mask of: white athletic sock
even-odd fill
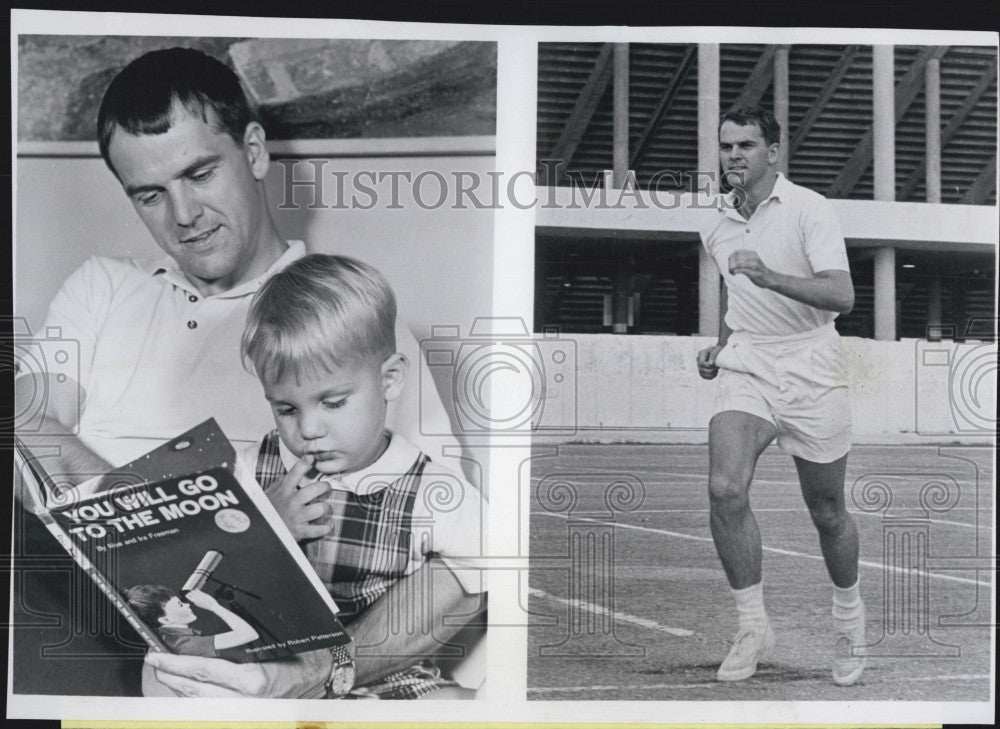
[[[768,622],[763,601],[762,582],[746,588],[740,589],[731,589],[735,600],[738,613],[738,624],[741,629],[752,628],[763,628]]]
[[[835,585],[833,587],[833,601],[832,614],[835,620],[845,623],[845,627],[854,627],[849,625],[860,618],[862,607],[859,587],[860,579],[853,586],[846,588],[840,588]]]

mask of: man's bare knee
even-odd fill
[[[828,498],[820,498],[809,503],[809,512],[815,526],[821,534],[836,536],[843,532],[850,518],[843,504],[838,499]]]
[[[741,514],[749,509],[749,476],[743,477],[723,472],[710,474],[709,485],[710,508],[713,514],[725,517]]]

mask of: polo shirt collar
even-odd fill
[[[302,257],[306,254],[305,244],[301,241],[289,241],[289,245],[280,257],[263,274],[244,282],[229,290],[204,298],[239,298],[256,292],[263,282],[295,260]],[[150,276],[163,275],[164,280],[176,287],[202,298],[202,295],[180,269],[171,257],[165,255],[139,265]]]
[[[765,200],[764,202],[773,199],[781,201],[786,200],[789,193],[793,186],[791,182],[780,172],[777,173],[777,178],[770,194]]]
[[[758,206],[759,209],[772,200],[782,201],[786,199],[788,194],[792,187],[792,183],[780,172],[778,172],[775,182],[770,193]],[[725,203],[719,211],[724,215],[740,222],[746,222],[739,213],[736,207],[736,195],[731,191],[723,196]]]
[[[391,431],[385,430],[390,440],[387,448],[377,460],[365,468],[349,473],[330,475],[323,474],[315,480],[322,480],[328,482],[334,490],[346,491],[359,496],[369,495],[384,489],[410,471],[420,454],[420,450],[404,438],[395,436]],[[289,471],[298,459],[279,438],[279,451],[284,468]]]

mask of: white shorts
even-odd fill
[[[737,411],[750,413],[774,424],[777,430],[777,444],[785,453],[818,463],[828,463],[839,459],[851,449],[851,419],[849,397],[840,338],[832,323],[814,330],[789,336],[768,336],[734,331],[716,359],[719,372],[714,413]]]

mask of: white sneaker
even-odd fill
[[[735,636],[731,650],[717,671],[717,681],[739,681],[749,678],[756,672],[758,663],[775,644],[775,636],[768,622],[761,626],[742,627]]]
[[[843,621],[836,621],[838,633],[834,648],[834,655],[832,672],[834,683],[840,686],[851,686],[859,679],[866,665],[865,609],[862,601],[859,616],[856,620],[850,621],[853,628],[845,625]]]

